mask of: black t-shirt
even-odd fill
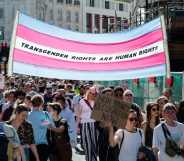
[[[64,126],[65,129],[64,132],[60,133],[55,133],[54,131],[54,135],[56,136],[54,136],[57,142],[58,139],[62,139],[66,142],[70,142],[70,140],[68,132],[68,125],[65,119],[60,118],[58,121],[54,121],[55,126],[58,128],[61,126]]]
[[[10,106],[6,109],[5,110],[3,113],[2,120],[4,121],[8,121],[13,113],[14,109],[12,105]]]

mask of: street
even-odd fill
[[[80,155],[75,152],[75,149],[71,150],[73,151],[73,155],[72,159],[74,159],[71,161],[85,161],[85,155]]]

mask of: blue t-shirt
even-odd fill
[[[69,137],[70,135],[70,140],[76,140],[77,134],[77,129],[74,115],[72,111],[67,107],[66,107],[61,111],[60,116],[65,119],[66,119],[67,122],[69,127],[68,126]]]
[[[53,121],[50,117],[48,113],[49,112],[43,111],[31,111],[28,116],[28,122],[29,120],[32,125],[33,129],[33,130],[35,141],[35,142],[37,145],[40,144],[48,144],[46,135],[48,126],[50,124],[54,125]]]

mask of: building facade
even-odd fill
[[[35,6],[36,6],[35,0],[0,0],[0,29],[3,33],[4,40],[8,42],[9,43],[11,39],[11,37],[14,21],[17,9],[29,15],[33,15],[31,16],[36,17],[36,10]]]
[[[4,36],[4,40],[9,43],[11,39],[11,36],[13,28],[13,24],[17,9],[33,17],[46,22],[52,25],[75,31],[95,33],[110,32],[118,31],[129,28],[129,24],[128,20],[130,16],[134,13],[137,0],[77,0],[0,0],[0,31],[2,31]]]
[[[133,12],[134,7],[135,9],[135,5],[134,1],[128,1],[110,0],[85,0],[80,2],[82,2],[83,26],[83,32],[99,33],[110,32],[118,31],[129,28],[128,27],[128,20],[130,16]]]
[[[18,10],[26,14],[38,19],[42,21],[44,21],[52,25],[55,25],[64,28],[82,32],[82,18],[80,1],[78,0],[25,0],[0,0],[0,30],[3,34],[3,39],[10,44],[11,36],[13,29],[14,20],[16,15],[16,11]]]
[[[81,4],[79,0],[37,0],[36,4],[37,4],[37,18],[50,24],[74,31],[78,31],[82,32],[82,23]]]

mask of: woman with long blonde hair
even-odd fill
[[[79,112],[77,118],[78,123],[81,123],[82,129],[81,127],[82,133],[82,140],[86,157],[86,161],[97,161],[97,128],[95,120],[91,118],[91,115],[93,110],[96,94],[97,96],[97,91],[95,87],[91,87],[86,93],[86,94],[85,98],[81,99],[79,103]]]

